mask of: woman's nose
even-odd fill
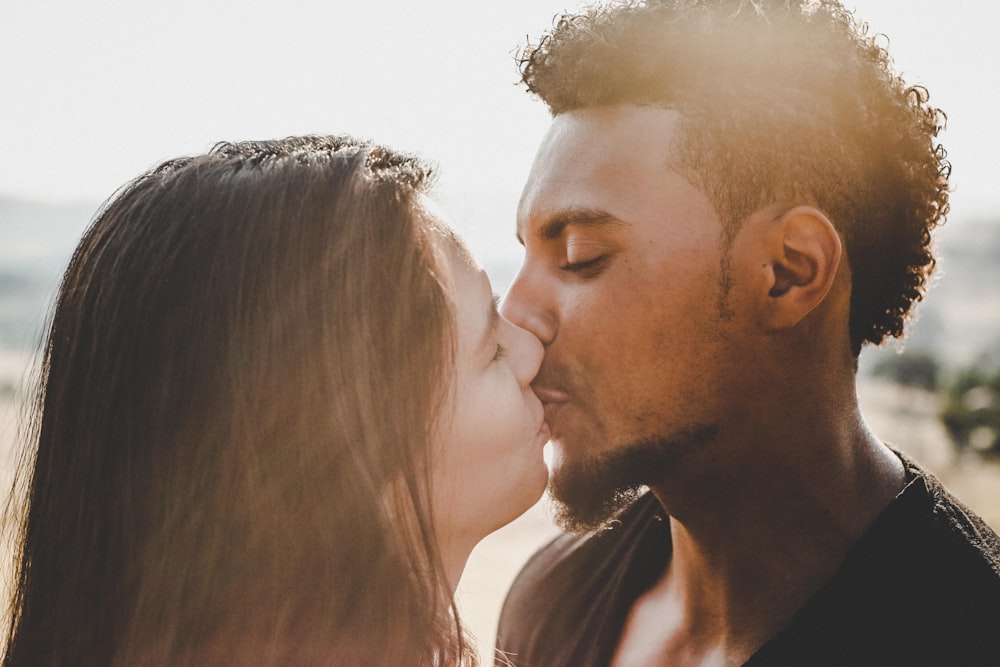
[[[501,314],[515,325],[533,334],[544,346],[548,346],[555,338],[558,327],[554,311],[551,305],[551,296],[543,287],[540,280],[528,266],[524,265],[517,275],[501,305]]]
[[[513,371],[521,387],[528,387],[537,374],[544,356],[544,349],[542,344],[533,333],[508,321],[507,323],[509,340],[508,347],[511,352]]]

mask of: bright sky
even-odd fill
[[[259,139],[306,133],[351,133],[424,154],[441,165],[440,189],[461,226],[482,212],[492,220],[512,220],[515,201],[548,118],[545,108],[515,85],[514,49],[549,26],[555,13],[578,7],[576,0],[354,0],[349,2],[294,0],[278,3],[247,3],[235,0],[46,0],[39,2],[4,2],[0,14],[0,194],[43,199],[101,201],[127,180],[166,158],[205,150],[217,140]],[[949,129],[943,138],[954,165],[953,218],[1000,212],[1000,171],[993,155],[1000,147],[1000,89],[995,80],[1000,67],[1000,4],[978,0],[846,0],[874,29],[889,36],[896,65],[910,82],[926,84],[933,102],[949,114]]]

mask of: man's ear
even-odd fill
[[[785,212],[768,225],[768,293],[763,315],[765,330],[776,331],[793,327],[823,302],[833,286],[842,258],[842,244],[838,233],[826,215],[816,208],[809,206],[798,206]]]

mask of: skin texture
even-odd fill
[[[682,175],[665,169],[670,160],[670,142],[646,143],[651,133],[670,130],[676,119],[659,110],[641,109],[629,115],[635,122],[622,123],[607,109],[560,114],[543,143],[521,200],[518,229],[526,249],[525,263],[504,305],[509,317],[532,330],[546,345],[546,358],[534,387],[545,402],[555,450],[554,495],[583,501],[607,480],[608,466],[599,462],[623,447],[659,450],[660,471],[690,449],[705,446],[704,437],[718,429],[724,410],[722,393],[734,388],[741,365],[737,323],[731,316],[735,294],[725,294],[722,263],[723,245],[722,226],[710,203]],[[646,478],[653,471],[634,450],[621,465],[631,467],[630,461],[641,461],[622,481],[635,486],[660,480]]]
[[[547,352],[534,386],[545,406],[555,451],[552,490],[568,504],[562,515],[572,527],[588,527],[614,514],[616,494],[628,498],[628,488],[648,484],[670,516],[674,555],[662,579],[634,605],[616,656],[616,665],[741,664],[783,625],[832,574],[851,545],[903,485],[902,463],[868,431],[857,407],[848,317],[852,284],[842,241],[825,213],[809,201],[776,202],[749,215],[730,242],[725,244],[721,221],[706,197],[673,167],[671,151],[681,116],[667,109],[623,105],[565,112],[557,115],[540,148],[518,210],[518,233],[525,246],[525,261],[503,306],[506,317],[539,336]],[[601,507],[575,507],[578,499],[597,493],[611,500]]]
[[[548,477],[542,449],[549,436],[542,407],[530,386],[542,359],[542,346],[533,335],[500,317],[490,283],[484,271],[465,253],[454,247],[448,251],[457,327],[456,384],[447,408],[441,435],[433,459],[431,486],[433,520],[452,587],[456,586],[470,551],[483,537],[513,520],[533,505],[543,494]]]

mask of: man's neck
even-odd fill
[[[663,658],[662,664],[740,664],[786,625],[795,613],[831,578],[854,543],[903,487],[905,474],[900,459],[874,437],[855,408],[839,415],[769,415],[765,424],[746,423],[734,431],[746,437],[721,441],[704,453],[705,461],[693,461],[653,491],[670,515],[674,554],[661,580],[635,604],[619,648],[618,665],[649,663],[650,648]],[[658,632],[651,634],[641,619],[659,617]],[[630,648],[647,657],[632,662],[626,658]]]

